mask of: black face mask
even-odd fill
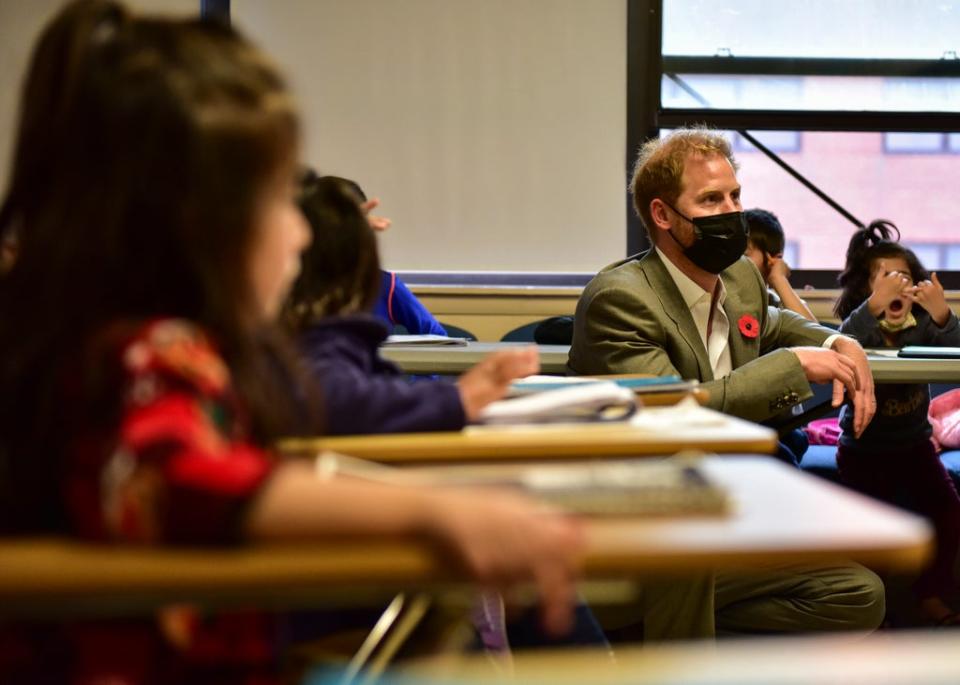
[[[675,213],[693,225],[695,236],[694,243],[688,247],[683,246],[676,238],[671,229],[669,233],[672,239],[682,248],[685,255],[696,266],[710,273],[718,274],[738,260],[744,253],[747,247],[748,231],[743,212],[741,211],[698,217],[691,219],[682,214],[671,205],[665,202]]]

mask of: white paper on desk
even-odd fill
[[[382,344],[382,346],[404,346],[408,345],[423,346],[465,346],[468,342],[467,338],[457,337],[451,337],[433,334],[406,335],[390,335]]]
[[[720,426],[726,425],[729,419],[723,414],[703,408],[693,397],[686,397],[675,405],[662,407],[650,407],[633,415],[630,420],[630,425],[637,428],[648,429],[652,431],[665,432],[688,430],[692,428]]]
[[[536,393],[517,398],[498,401],[490,404],[481,412],[480,422],[487,424],[511,424],[622,419],[629,417],[637,409],[633,391],[611,382],[594,382]]]

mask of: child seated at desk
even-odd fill
[[[956,593],[957,585],[952,574],[960,540],[960,498],[931,441],[932,429],[927,417],[930,397],[928,384],[908,384],[877,384],[876,389],[877,412],[872,422],[858,439],[854,435],[850,405],[841,408],[837,461],[841,478],[854,488],[881,499],[895,501],[899,495],[908,495],[912,508],[931,519],[937,534],[936,556],[931,566],[917,579],[913,589],[926,617],[941,625],[960,625],[960,617],[943,600]],[[865,347],[902,347],[908,345],[960,346],[960,324],[948,305],[936,273],[928,274],[912,250],[899,244],[899,230],[891,223],[879,220],[853,234],[849,244],[844,271],[840,275],[841,294],[834,310],[843,320],[840,331],[857,339]]]
[[[327,432],[333,434],[357,434],[457,430],[475,419],[487,404],[504,396],[512,379],[535,373],[540,367],[535,346],[499,351],[489,356],[462,375],[455,383],[425,380],[409,384],[396,366],[379,355],[379,347],[387,337],[387,328],[371,312],[379,294],[381,275],[376,239],[350,186],[343,179],[306,175],[301,188],[300,205],[313,233],[312,245],[303,254],[301,274],[294,285],[285,317],[299,334],[304,353],[324,391],[324,404],[328,417]]]
[[[372,311],[392,332],[399,326],[401,331],[407,334],[421,335],[425,334],[447,336],[446,331],[395,272],[381,270],[381,284],[377,300]],[[338,184],[343,190],[353,195],[363,211],[371,228],[375,231],[383,232],[393,224],[389,218],[370,214],[379,204],[379,198],[368,199],[361,187],[354,180],[333,176],[323,177]],[[304,173],[304,186],[317,181],[315,172],[309,169]]]
[[[233,29],[216,23],[138,17],[114,1],[84,0],[66,5],[44,31],[31,62],[0,239],[16,228],[20,248],[11,269],[0,278],[0,321],[0,357],[0,530],[10,535],[65,534],[96,541],[152,545],[227,545],[249,541],[400,536],[433,542],[478,583],[504,587],[530,579],[541,589],[546,629],[561,634],[570,624],[580,537],[575,523],[511,494],[386,486],[352,479],[318,480],[311,464],[282,460],[270,447],[278,437],[314,430],[314,390],[272,324],[311,236],[294,201],[299,129],[294,103],[274,65]],[[275,623],[264,614],[230,622],[219,652],[197,644],[189,629],[174,641],[155,620],[81,622],[27,637],[9,624],[0,629],[0,682],[185,682],[199,676],[205,681],[272,682],[278,675]]]
[[[817,321],[804,300],[799,297],[789,282],[790,268],[783,258],[785,246],[785,234],[778,218],[770,211],[758,208],[743,211],[749,232],[748,244],[745,254],[756,265],[768,288],[771,305],[790,310],[811,321]]]

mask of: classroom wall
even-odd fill
[[[622,0],[289,0],[268,3],[261,0],[232,0],[232,20],[267,48],[287,71],[300,100],[306,125],[305,158],[323,172],[356,178],[369,194],[382,198],[382,213],[395,221],[381,241],[386,267],[399,270],[594,271],[625,254],[625,166],[626,2]]]
[[[21,85],[34,43],[46,22],[65,4],[65,0],[1,0],[0,5],[0,174],[0,192],[5,192],[9,171],[10,158],[13,148]],[[199,14],[200,0],[126,0],[127,6],[143,11],[155,13]]]

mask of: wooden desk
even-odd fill
[[[525,346],[525,343],[495,343],[469,342],[465,346],[433,346],[421,345],[380,347],[380,352],[383,357],[399,365],[404,372],[414,374],[434,374],[459,375],[472,366],[489,353],[509,347]],[[545,374],[565,375],[569,346],[563,345],[539,345],[541,372]]]
[[[302,607],[320,604],[331,606],[374,597],[387,598],[395,591],[424,589],[438,595],[461,578],[447,558],[428,546],[409,542],[337,541],[254,547],[234,550],[180,550],[107,547],[60,541],[0,541],[0,615],[64,616],[73,613],[140,613],[178,600],[208,606]],[[670,519],[587,519],[584,571],[587,579],[620,579],[652,572],[684,573],[717,567],[786,562],[813,562],[852,558],[881,567],[916,570],[930,554],[931,531],[925,521],[786,466],[768,457],[711,457],[704,462],[709,475],[728,487],[736,506],[727,517]]]
[[[868,357],[875,382],[880,383],[960,383],[960,360],[939,359],[901,358],[886,355],[882,356],[868,350]]]
[[[589,530],[590,548],[586,564],[587,574],[614,575],[630,567],[642,571],[694,571],[711,567],[847,559],[888,567],[915,568],[925,560],[932,538],[926,521],[765,456],[731,455],[705,457],[701,463],[707,476],[727,489],[733,501],[732,512],[725,516],[660,519],[593,519]],[[489,464],[414,468],[419,474],[440,474],[460,480],[465,473],[482,478],[509,475],[534,464]]]
[[[444,432],[284,440],[280,446],[283,451],[294,454],[314,454],[320,451],[329,450],[376,461],[395,463],[454,461],[495,461],[525,459],[599,458],[673,454],[678,451],[691,449],[722,453],[774,453],[777,447],[777,436],[774,430],[702,407],[688,408],[682,415],[677,407],[651,407],[640,410],[631,421],[623,422],[497,427],[470,427],[461,432]]]
[[[482,343],[472,342],[465,346],[447,346],[443,347],[415,346],[381,348],[381,354],[399,365],[405,372],[417,374],[460,374],[489,353],[518,343]],[[879,383],[918,382],[960,383],[960,360],[932,359],[904,359],[867,352],[875,381]],[[569,347],[562,345],[540,345],[541,371],[546,374],[565,374]]]
[[[885,632],[858,639],[847,636],[825,635],[801,637],[724,640],[714,644],[680,643],[616,649],[616,660],[596,651],[568,649],[514,654],[513,666],[481,656],[437,657],[396,671],[412,679],[404,682],[475,684],[522,683],[529,685],[560,685],[589,683],[599,685],[819,685],[826,683],[869,683],[873,685],[951,685],[960,682],[960,638],[954,630],[939,633]]]

